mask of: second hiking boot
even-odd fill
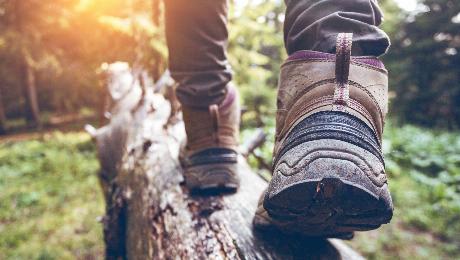
[[[237,166],[238,156],[237,151],[240,120],[240,109],[238,91],[234,86],[229,85],[226,97],[220,105],[211,105],[208,109],[196,108],[184,106],[183,109],[184,120],[187,136],[187,145],[183,161],[184,169],[184,176],[187,187],[193,191],[208,190],[221,190],[235,191],[239,185],[239,179],[237,173]]]
[[[272,224],[287,232],[300,233],[309,236],[332,237],[340,237],[355,231],[362,231],[375,229],[391,220],[393,212],[393,206],[387,183],[381,146],[385,116],[388,109],[388,76],[382,62],[374,57],[351,57],[352,34],[338,34],[336,55],[310,51],[297,52],[282,66],[279,87],[276,138],[274,153],[273,177],[260,205],[254,223],[260,225],[262,219],[272,220]]]

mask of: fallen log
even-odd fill
[[[106,200],[106,215],[103,220],[107,259],[362,259],[362,257],[339,240],[311,239],[303,237],[284,235],[275,230],[260,232],[253,229],[252,220],[259,197],[267,185],[266,181],[251,171],[242,156],[240,172],[242,181],[240,190],[235,194],[218,195],[214,194],[190,194],[183,184],[182,172],[178,157],[185,138],[184,127],[179,115],[173,115],[170,103],[161,95],[144,90],[144,95],[136,95],[138,105],[122,109],[111,117],[110,124],[100,129],[87,128],[96,140],[101,167],[100,178]],[[178,120],[171,120],[172,116]]]

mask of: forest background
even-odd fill
[[[124,61],[147,72],[156,81],[167,67],[167,50],[164,34],[163,8],[160,0],[0,0],[0,134],[6,135],[0,141],[0,259],[50,259],[100,257],[103,250],[101,227],[94,219],[103,214],[103,203],[96,179],[97,165],[94,148],[88,136],[74,129],[81,129],[80,121],[96,121],[104,105],[105,87],[101,78],[101,64]],[[382,57],[390,73],[390,119],[386,127],[384,148],[387,169],[396,206],[395,222],[378,231],[359,234],[351,245],[369,258],[406,258],[435,259],[460,258],[460,100],[460,2],[455,0],[428,0],[410,1],[380,0],[385,15],[383,28],[393,40],[390,52]],[[229,58],[235,72],[234,79],[241,91],[245,109],[242,134],[243,140],[258,128],[262,128],[272,137],[274,126],[276,87],[280,65],[286,57],[283,44],[282,30],[285,4],[280,0],[234,0],[231,4]],[[270,164],[273,139],[256,151],[258,158],[250,158],[251,165],[265,175],[262,162]],[[19,133],[40,133],[19,138],[12,138]]]

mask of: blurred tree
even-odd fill
[[[2,90],[0,87],[0,135],[2,135],[6,133],[6,117],[4,109],[3,100]]]
[[[3,96],[3,108],[6,116],[13,118],[25,116],[31,124],[38,122],[38,111],[58,113],[77,112],[84,107],[97,108],[104,88],[99,87],[97,72],[102,62],[127,61],[135,67],[148,70],[153,78],[157,78],[167,66],[167,51],[164,37],[161,0],[11,0],[0,0],[0,90]],[[386,16],[383,26],[393,40],[393,48],[384,58],[390,72],[393,115],[404,121],[422,124],[428,126],[443,126],[454,127],[460,125],[460,82],[458,70],[459,66],[460,27],[460,2],[452,0],[420,0],[427,10],[413,14],[406,14],[399,9],[393,0],[380,0]],[[282,26],[284,19],[284,2],[279,0],[260,0],[256,1],[233,1],[230,24],[229,58],[235,72],[235,81],[241,90],[243,100],[248,110],[244,117],[247,126],[262,126],[274,117],[277,79],[280,65],[286,57],[283,45]]]
[[[2,29],[3,38],[6,42],[3,49],[5,51],[8,65],[14,65],[9,67],[3,68],[17,76],[19,86],[22,91],[23,100],[25,105],[24,109],[26,119],[29,125],[36,126],[40,126],[39,109],[36,85],[36,61],[46,55],[47,49],[39,43],[41,36],[39,28],[45,22],[50,22],[44,19],[52,7],[41,4],[38,0],[11,1],[5,0],[0,2],[0,7],[2,11],[0,22]]]
[[[404,23],[406,18],[408,14],[403,11],[396,3],[397,0],[378,0],[379,4],[384,14],[384,18],[381,27],[390,37],[392,40],[400,30],[401,25]]]
[[[241,92],[244,104],[248,111],[244,114],[243,121],[244,126],[255,127],[260,127],[264,125],[268,119],[274,118],[275,111],[276,90],[279,72],[279,68],[286,56],[284,49],[282,31],[282,26],[284,19],[284,5],[283,1],[267,0],[262,1],[254,1],[241,2],[232,6],[230,21],[229,58],[235,73],[234,79]]]
[[[390,71],[391,86],[396,95],[393,101],[392,110],[402,121],[420,124],[429,127],[439,126],[441,127],[456,128],[460,126],[460,32],[460,1],[454,0],[420,0],[423,7],[419,13],[409,15],[403,24],[394,28],[393,46],[389,55],[385,57]]]
[[[0,87],[4,96],[4,109],[7,116],[12,117],[25,116],[31,123],[38,122],[38,106],[44,111],[56,113],[78,112],[81,108],[88,107],[96,108],[101,99],[103,88],[98,87],[98,76],[96,72],[103,62],[128,61],[133,65],[148,71],[153,77],[157,77],[166,67],[166,51],[162,27],[160,0],[115,0],[111,1],[99,0],[20,0],[0,0]]]
[[[0,18],[1,35],[4,41],[2,48],[0,48],[0,53],[2,60],[0,64],[2,73],[2,86],[7,94],[7,103],[19,103],[24,105],[23,113],[29,126],[40,126],[40,114],[37,84],[37,72],[57,63],[57,57],[58,51],[50,44],[46,40],[55,30],[59,30],[65,23],[64,19],[65,6],[71,4],[75,4],[78,0],[58,0],[53,2],[34,0],[23,0],[19,1],[7,0],[2,0],[0,4],[1,13]],[[17,109],[17,106],[12,106]]]

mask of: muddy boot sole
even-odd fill
[[[291,149],[282,156],[275,166],[273,178],[265,196],[263,206],[271,217],[282,223],[285,230],[310,236],[329,237],[336,237],[340,234],[345,234],[357,231],[364,231],[376,229],[382,225],[390,222],[393,214],[393,207],[391,197],[388,190],[383,164],[376,156],[364,149],[352,144],[343,141],[331,139],[322,139],[301,144]]]
[[[238,189],[240,182],[237,172],[238,168],[238,163],[216,163],[214,164],[208,164],[188,167],[184,172],[185,183],[188,188],[193,192],[207,191],[211,192],[215,191],[216,192],[222,191],[223,192],[234,192]]]
[[[300,235],[304,237],[315,237],[315,235],[303,232],[297,228],[298,224],[298,220],[294,218],[290,219],[285,219],[278,221],[270,216],[263,206],[263,200],[265,197],[265,191],[261,198],[255,216],[253,220],[253,224],[256,230],[262,232],[269,232],[280,231],[285,233],[288,235]],[[354,236],[354,232],[347,232],[343,233],[335,232],[331,232],[326,234],[316,235],[316,237],[324,238],[324,237],[341,239],[346,240],[351,240]]]

